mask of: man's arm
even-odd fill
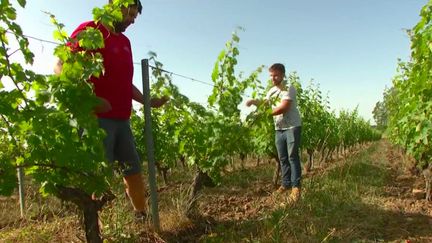
[[[133,90],[132,99],[142,104],[144,104],[144,97],[140,90],[134,85],[131,86],[133,86]]]
[[[58,77],[61,74],[62,70],[63,63],[62,62],[60,59],[57,59],[57,61],[54,66],[54,70],[53,68],[54,74],[56,74]]]
[[[284,100],[281,101],[280,105],[272,109],[272,116],[274,116],[285,113],[290,109],[291,103],[293,101],[284,99]]]
[[[98,103],[94,108],[94,112],[97,113],[104,113],[112,110],[112,107],[108,100],[105,99],[100,97],[95,97],[98,99]]]
[[[151,98],[150,101],[150,106],[154,108],[156,108],[160,107],[165,104],[168,100],[168,97],[164,97],[166,96],[159,98]],[[144,96],[140,90],[134,85],[133,86],[133,94],[132,96],[133,100],[134,100],[142,104],[144,104]]]

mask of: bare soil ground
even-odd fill
[[[379,146],[370,156],[374,164],[385,167],[390,172],[390,176],[379,197],[372,199],[366,196],[362,199],[372,208],[376,208],[377,212],[386,212],[378,216],[383,218],[384,222],[379,225],[372,225],[366,230],[358,230],[359,242],[432,242],[432,203],[424,200],[424,193],[414,194],[413,190],[423,191],[425,187],[424,179],[413,167],[412,163],[386,141],[382,141],[372,146]],[[259,226],[253,226],[278,207],[278,199],[273,196],[276,187],[272,185],[271,178],[267,173],[267,177],[251,177],[250,182],[243,185],[227,184],[220,188],[213,189],[206,193],[200,205],[200,210],[204,215],[205,220],[196,229],[195,233],[190,229],[169,240],[176,242],[200,242],[201,234],[214,234],[213,229],[218,227],[229,228],[238,228],[238,234],[247,234],[243,231],[260,231]],[[345,162],[343,158],[328,164],[319,166],[310,173],[304,176],[305,180],[321,175],[332,168],[343,165]],[[380,239],[370,240],[360,234],[369,234],[368,230],[379,231]],[[247,168],[248,174],[261,173],[253,170],[261,170],[269,165],[261,165],[264,167],[255,167],[252,160]],[[237,171],[232,173],[242,173]],[[355,231],[355,225],[352,230]],[[369,212],[361,212],[366,214]]]
[[[273,193],[276,187],[272,184],[273,162],[256,166],[254,161],[249,161],[243,169],[238,169],[226,174],[224,184],[215,188],[205,189],[199,201],[199,210],[203,216],[193,221],[183,218],[175,212],[175,208],[170,208],[161,203],[161,215],[162,231],[159,235],[155,233],[148,227],[134,227],[137,233],[135,239],[128,242],[224,242],[220,239],[234,239],[224,236],[224,229],[229,229],[230,234],[244,235],[242,242],[274,242],[261,233],[264,219],[279,206],[280,201]],[[422,193],[413,194],[413,189],[423,190],[425,186],[423,178],[413,169],[408,160],[386,142],[382,141],[373,145],[378,147],[370,155],[369,160],[389,171],[389,177],[384,187],[380,188],[380,193],[374,197],[366,196],[362,199],[368,206],[362,210],[353,213],[353,221],[365,219],[372,217],[379,212],[381,220],[372,222],[370,226],[350,226],[343,230],[329,229],[329,237],[318,241],[344,242],[344,236],[348,235],[357,242],[432,242],[432,202],[428,202],[422,198]],[[45,217],[41,216],[26,220],[14,220],[6,217],[8,208],[6,205],[12,204],[16,207],[16,198],[0,198],[1,207],[0,228],[0,242],[81,242],[84,238],[76,216],[65,216],[56,211]],[[311,181],[316,177],[324,174],[331,169],[343,165],[347,160],[342,159],[318,166],[311,173],[304,176],[304,181]],[[180,184],[174,182],[160,190],[160,197],[174,201],[173,195],[180,195],[173,192],[185,187]],[[366,235],[377,234],[379,231],[380,239],[372,239]],[[31,232],[41,232],[36,238]],[[309,193],[305,185],[304,194]],[[255,239],[255,235],[261,238]]]

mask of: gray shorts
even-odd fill
[[[136,149],[135,143],[131,129],[129,120],[119,120],[113,119],[99,118],[98,120],[100,128],[104,129],[107,134],[104,140],[105,153],[106,159],[112,163],[117,160],[124,176],[136,174],[142,170],[139,156]]]

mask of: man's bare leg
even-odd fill
[[[124,184],[125,182],[126,191],[128,195],[133,207],[136,212],[146,212],[147,208],[146,201],[146,195],[145,186],[143,180],[142,173],[140,172],[141,173],[126,176],[123,178]]]

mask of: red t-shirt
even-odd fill
[[[112,110],[108,112],[96,114],[99,118],[126,119],[130,118],[132,106],[132,87],[133,73],[133,62],[130,42],[128,38],[124,35],[122,33],[116,34],[110,32],[101,24],[97,24],[93,21],[89,21],[81,24],[72,34],[71,37],[74,38],[82,31],[89,27],[96,28],[102,32],[105,47],[97,51],[102,54],[104,61],[103,61],[105,72],[98,78],[93,77],[89,80],[94,84],[94,91],[97,96],[105,99],[112,105]],[[72,46],[73,49],[80,48],[76,46]]]

